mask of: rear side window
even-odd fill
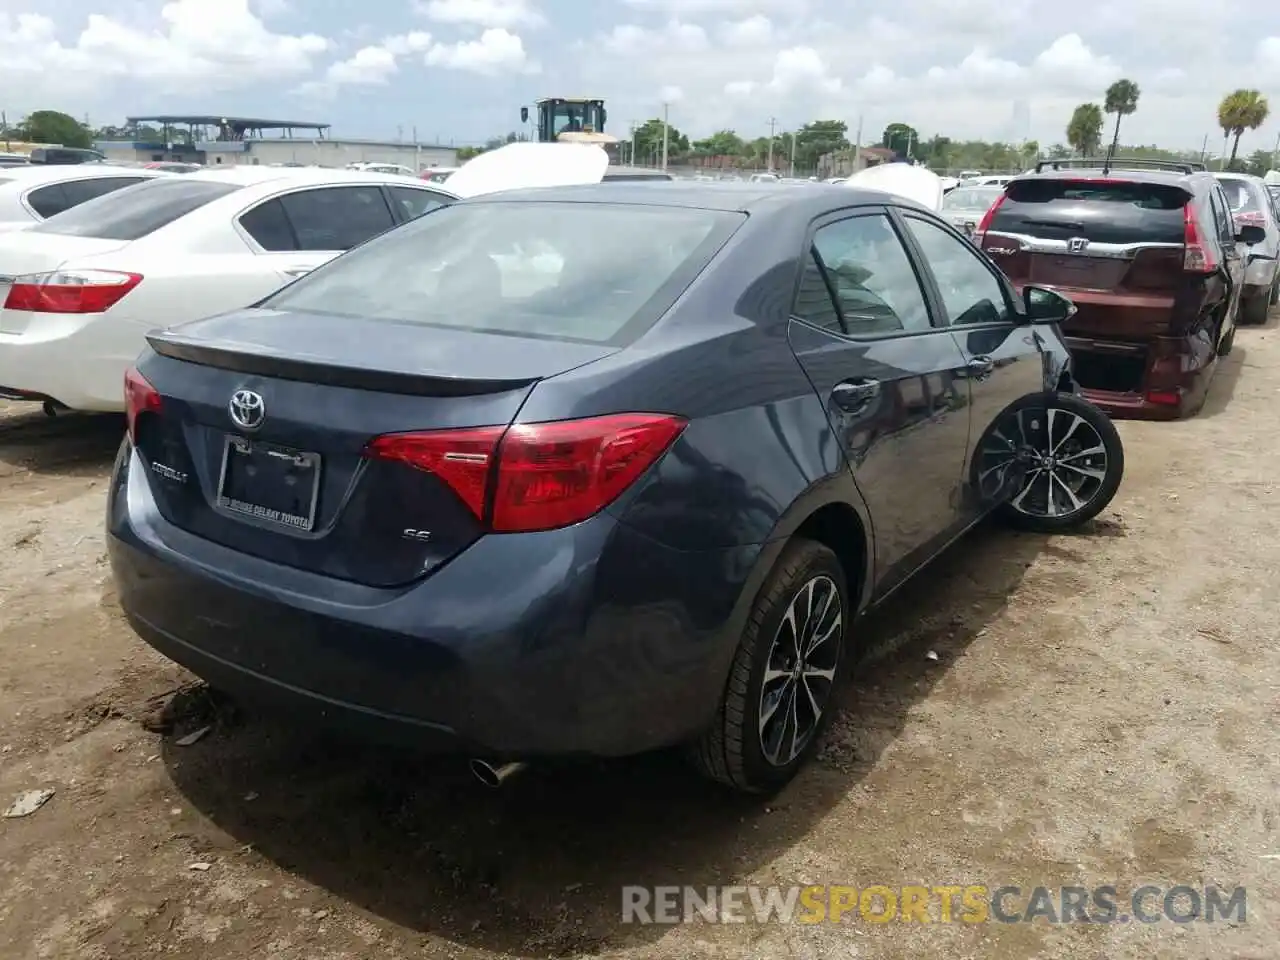
[[[262,302],[267,307],[534,337],[620,345],[630,342],[663,315],[746,218],[740,213],[643,205],[497,201],[447,205],[332,261]]]
[[[1053,178],[1013,180],[1006,190],[1006,199],[997,210],[990,226],[990,232],[1015,234],[1058,240],[1081,238],[1094,243],[1130,244],[1137,243],[1182,243],[1184,239],[1184,208],[1191,195],[1178,184],[1153,182]]]
[[[26,203],[43,220],[61,213],[69,208],[69,203],[64,193],[62,184],[50,184],[31,191],[26,198]]]
[[[280,201],[275,198],[252,209],[241,216],[239,220],[241,226],[265,251],[272,252],[294,251],[298,249],[297,240]]]
[[[391,228],[395,223],[381,189],[376,186],[353,186],[311,189],[285,195],[280,200],[298,241],[298,249],[306,251],[346,251]]]
[[[210,202],[240,189],[239,185],[174,177],[149,179],[128,189],[100,196],[34,228],[36,232],[126,241],[133,241],[146,236]]]

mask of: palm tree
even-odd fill
[[[1069,144],[1084,157],[1092,156],[1099,148],[1103,121],[1102,112],[1098,105],[1093,103],[1084,103],[1076,107],[1066,128],[1066,137]]]
[[[1218,121],[1225,137],[1234,136],[1230,157],[1229,166],[1235,163],[1241,136],[1246,129],[1255,130],[1263,124],[1269,115],[1269,103],[1258,90],[1246,89],[1237,89],[1223,98],[1218,107]]]
[[[1118,146],[1121,117],[1135,113],[1140,95],[1140,90],[1137,84],[1127,79],[1119,79],[1106,90],[1104,105],[1106,114],[1116,114],[1115,130],[1112,144],[1108,152],[1108,158],[1113,157]]]

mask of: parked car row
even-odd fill
[[[973,236],[1019,289],[1029,284],[1052,286],[1072,300],[1077,310],[1063,328],[1074,357],[1075,375],[1085,394],[1110,414],[1165,420],[1195,413],[1203,404],[1217,359],[1231,352],[1237,322],[1261,323],[1277,297],[1280,236],[1276,211],[1260,178],[1231,173],[1208,173],[1203,165],[1113,158],[1109,161],[1046,161],[1033,172],[1013,179],[986,212]]]

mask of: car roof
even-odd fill
[[[325,168],[238,166],[210,168],[183,175],[187,179],[204,180],[246,186],[268,183],[275,183],[282,187],[295,185],[300,186],[351,183],[380,183],[423,186],[423,181],[415,176],[374,172],[365,170],[342,170]]]
[[[914,207],[919,206],[901,197],[875,191],[832,184],[809,184],[810,189],[798,191],[789,185],[765,182],[738,182],[678,180],[666,182],[659,188],[643,181],[605,180],[600,183],[513,190],[478,195],[462,202],[584,202],[695,208],[732,212],[750,213],[785,207],[818,216],[827,211],[867,204],[891,204]]]
[[[4,179],[11,181],[3,186],[24,186],[68,180],[127,175],[148,177],[172,175],[164,171],[150,170],[138,167],[129,167],[106,164],[93,163],[93,164],[30,165],[5,168]]]

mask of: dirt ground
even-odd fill
[[[1275,575],[1280,569],[1280,433],[1270,415],[1280,396],[1280,334],[1273,319],[1266,329],[1242,328],[1201,416],[1179,424],[1121,424],[1129,468],[1116,502],[1084,535],[1050,538],[979,529],[862,628],[880,654],[862,665],[820,759],[769,805],[732,800],[692,778],[670,758],[530,771],[498,792],[476,785],[462,765],[322,739],[227,710],[130,634],[113,599],[101,529],[107,473],[123,425],[118,418],[58,417],[0,403],[0,809],[25,790],[54,789],[53,799],[27,818],[0,820],[0,958],[136,959],[156,955],[197,960],[575,957],[732,958],[1276,958],[1280,932],[1280,670]],[[1086,925],[869,923],[640,926],[619,920],[623,884],[940,884],[1134,886],[1142,883],[1247,886],[1247,922]],[[188,747],[178,738],[211,722],[214,730]]]

